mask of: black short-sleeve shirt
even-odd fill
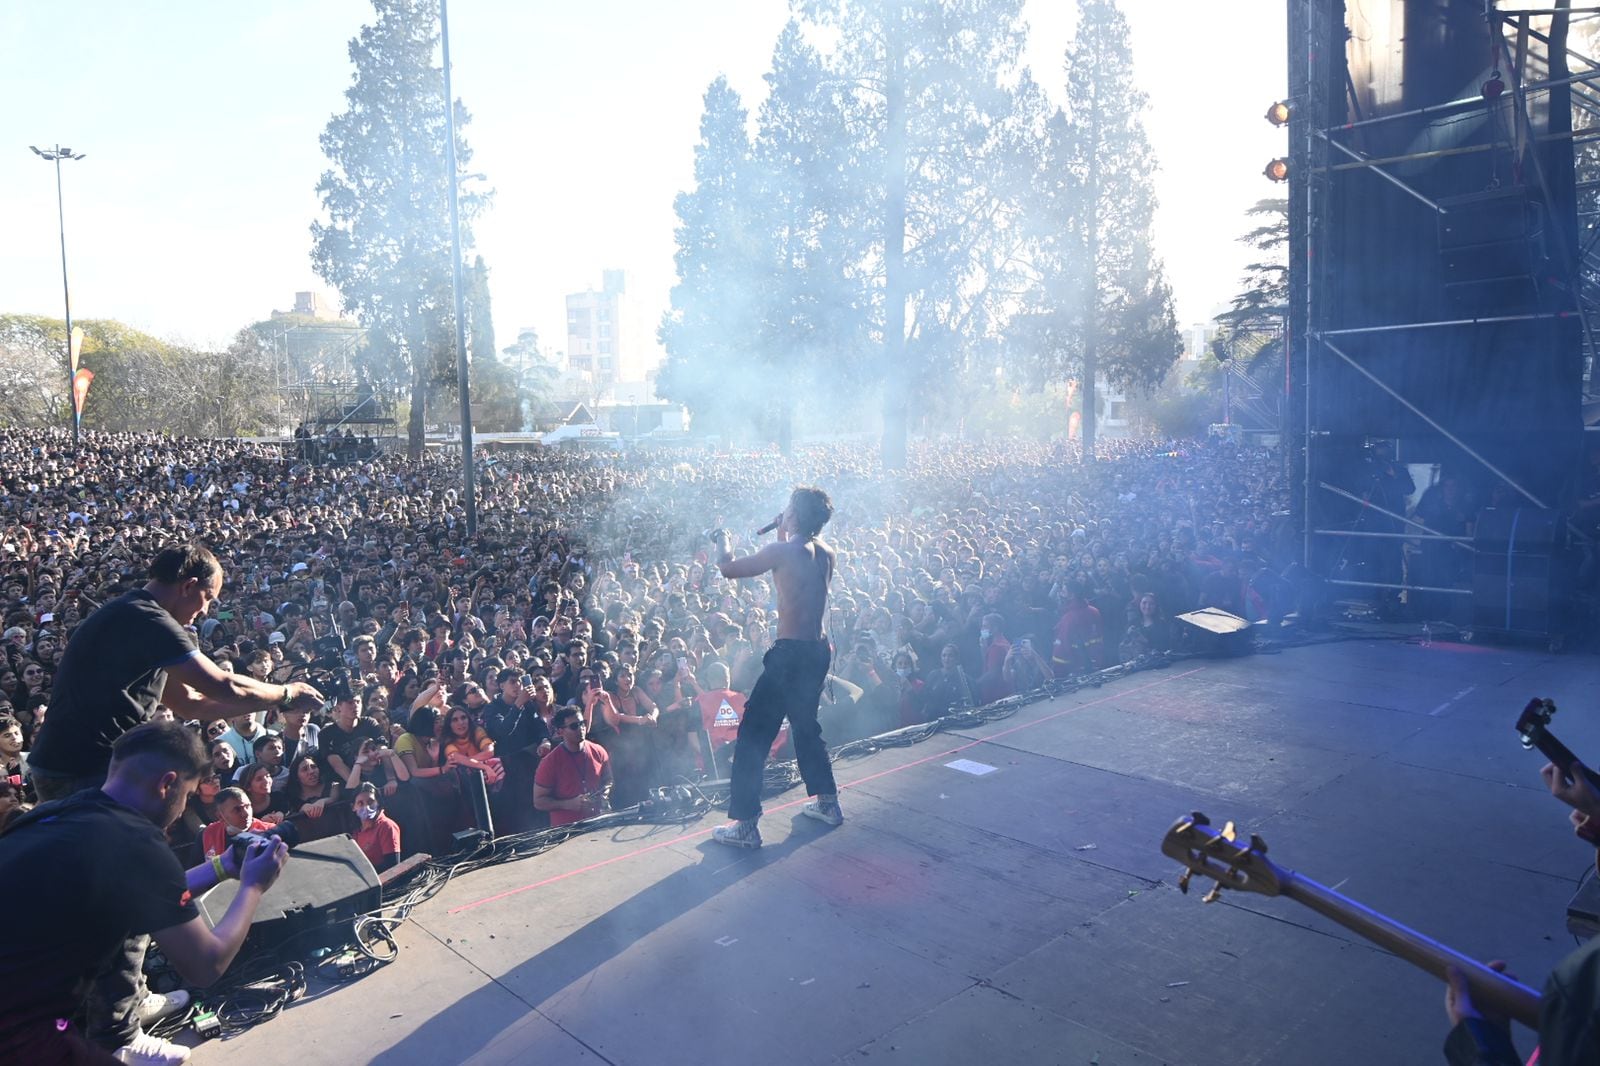
[[[46,772],[78,776],[105,772],[109,765],[112,745],[117,738],[149,717],[162,697],[168,669],[198,651],[192,636],[144,589],[137,589],[104,604],[78,626],[65,648],[56,671],[46,720],[30,754],[30,764]]]
[[[385,740],[382,728],[371,717],[362,717],[357,719],[353,730],[347,732],[335,722],[321,727],[319,738],[319,753],[325,763],[330,756],[336,755],[349,767],[354,766],[363,742],[368,739],[381,741]]]
[[[188,922],[199,915],[187,892],[186,876],[160,828],[143,815],[120,804],[98,789],[41,806],[19,819],[0,837],[0,868],[19,893],[16,903],[26,906],[27,919],[8,922],[0,948],[0,1047],[11,1030],[41,1019],[71,1017],[79,1007],[89,981],[132,934],[150,933]]]

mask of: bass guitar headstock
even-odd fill
[[[1545,733],[1557,709],[1553,700],[1546,698],[1534,698],[1525,706],[1516,723],[1516,729],[1522,739],[1523,746],[1528,749],[1534,748]]]
[[[1258,836],[1252,834],[1246,844],[1237,839],[1233,823],[1229,822],[1220,830],[1212,828],[1209,819],[1199,811],[1174,823],[1163,838],[1162,851],[1185,867],[1178,883],[1179,890],[1187,894],[1190,878],[1197,873],[1214,880],[1215,884],[1203,898],[1205,902],[1216,902],[1224,888],[1275,896],[1283,894],[1292,876],[1265,857],[1268,845]]]

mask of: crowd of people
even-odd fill
[[[410,853],[450,850],[462,831],[508,832],[569,823],[639,800],[652,786],[698,776],[725,777],[745,705],[777,623],[771,579],[727,580],[718,569],[719,530],[756,528],[796,482],[828,485],[836,506],[829,537],[839,554],[825,631],[834,648],[820,718],[829,742],[870,735],[1175,647],[1174,613],[1207,606],[1274,621],[1296,605],[1279,459],[1225,442],[1110,442],[1087,470],[1069,443],[927,443],[914,448],[908,470],[885,474],[862,448],[828,446],[760,453],[500,454],[482,460],[477,535],[468,536],[454,459],[376,456],[336,468],[251,443],[89,434],[75,456],[56,432],[0,432],[0,828],[87,780],[48,734],[52,696],[66,709],[88,645],[106,646],[93,621],[97,609],[143,610],[170,630],[146,651],[162,667],[149,727],[90,737],[108,805],[83,807],[83,819],[106,818],[119,803],[145,812],[174,858],[160,880],[198,889],[230,875],[267,887],[285,860],[282,845],[232,846],[240,834],[280,834],[292,841],[348,833],[381,871]],[[207,942],[188,902],[165,912],[169,955],[196,937],[213,969],[236,951],[253,902]],[[1450,996],[1454,1053],[1499,1062],[1508,1045],[1472,1025],[1479,1016],[1458,979]],[[180,1048],[142,1035],[82,1038],[51,1022],[34,1037],[119,1049],[117,1061],[179,1061]],[[129,1025],[175,1002],[133,983],[121,988]],[[1600,801],[1557,779],[1551,791],[1598,817]],[[0,835],[21,856],[44,837]],[[167,787],[194,767],[188,789]],[[125,955],[135,974],[144,948]]]
[[[218,603],[194,626],[196,644],[222,668],[271,682],[308,678],[330,699],[325,711],[272,710],[208,727],[214,770],[171,836],[186,859],[203,855],[207,826],[292,820],[303,837],[362,828],[351,800],[368,783],[397,833],[383,837],[390,854],[449,849],[454,832],[477,825],[507,832],[547,824],[532,787],[541,762],[561,741],[553,717],[563,705],[579,708],[589,740],[611,753],[611,806],[633,803],[652,786],[703,773],[721,777],[773,624],[773,591],[767,580],[726,581],[710,559],[709,528],[753,529],[797,482],[828,484],[839,507],[831,531],[841,556],[827,629],[837,651],[821,717],[831,743],[876,733],[1172,646],[1172,613],[1211,603],[1249,616],[1271,612],[1275,515],[1284,500],[1279,461],[1226,443],[1112,442],[1088,477],[1068,444],[923,444],[905,472],[884,476],[864,448],[831,446],[761,453],[502,454],[485,461],[478,496],[479,534],[468,537],[454,460],[387,457],[335,468],[242,442],[89,435],[75,458],[57,433],[13,431],[0,435],[0,600],[4,606],[0,696],[0,750],[8,804],[32,800],[22,762],[48,711],[55,671],[72,632],[96,606],[146,581],[148,561],[162,548],[194,541],[214,549],[226,572]]]

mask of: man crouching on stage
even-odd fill
[[[769,529],[776,528],[778,539],[751,555],[735,558],[730,549],[731,536],[721,529],[711,536],[720,553],[716,562],[724,578],[751,578],[772,571],[777,591],[779,617],[776,640],[763,658],[763,672],[751,692],[738,730],[731,775],[730,825],[715,828],[712,839],[732,847],[759,848],[762,842],[758,827],[765,760],[784,719],[788,719],[799,770],[812,800],[803,807],[803,814],[837,827],[843,821],[829,759],[818,720],[819,702],[831,658],[831,647],[822,630],[828,592],[835,565],[835,551],[818,538],[833,511],[828,495],[820,488],[795,488],[783,513]]]

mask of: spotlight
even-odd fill
[[[1289,163],[1287,159],[1280,157],[1269,162],[1263,170],[1263,175],[1273,182],[1287,182],[1289,175]]]
[[[1279,101],[1270,105],[1265,114],[1266,120],[1274,126],[1281,127],[1287,124],[1291,117],[1291,109],[1288,101]]]

